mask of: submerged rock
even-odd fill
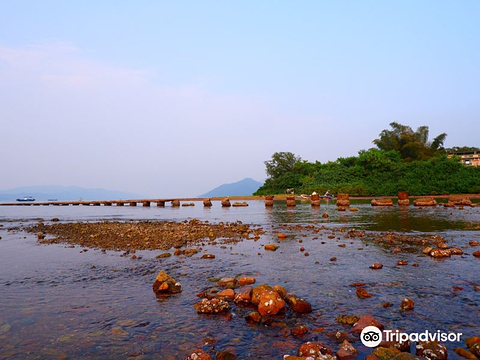
[[[357,323],[352,327],[351,332],[356,334],[360,334],[365,327],[370,326],[374,326],[382,330],[383,329],[383,325],[378,321],[370,314],[367,314],[360,317]]]
[[[334,359],[332,350],[326,345],[320,342],[306,342],[299,347],[298,352],[298,356],[308,357],[312,357],[314,359]]]
[[[414,308],[414,301],[408,298],[404,298],[406,299],[402,300],[400,308],[403,310],[407,311],[415,309]]]
[[[276,291],[271,290],[267,290],[260,293],[259,297],[258,312],[263,316],[270,315],[274,315],[284,308],[286,302],[282,298]]]
[[[153,291],[157,294],[172,294],[181,292],[182,290],[181,284],[167,274],[162,270],[157,276],[153,285]]]

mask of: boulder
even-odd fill
[[[235,291],[232,289],[226,289],[219,292],[216,297],[220,299],[227,300],[234,300],[235,298]]]
[[[235,207],[245,207],[249,206],[247,202],[234,202],[232,206]]]
[[[349,207],[350,205],[350,200],[347,200],[337,199],[336,206],[339,207]]]
[[[181,284],[167,274],[162,270],[157,276],[153,285],[153,291],[157,294],[172,294],[181,292],[182,290]]]
[[[212,207],[212,203],[210,199],[204,199],[203,202],[204,207]]]
[[[288,196],[287,195],[286,200],[287,207],[295,207],[296,205],[295,196]]]
[[[180,201],[178,200],[174,200],[170,203],[172,203],[172,207],[179,207],[180,205]]]
[[[224,207],[230,207],[231,205],[229,198],[226,198],[221,201],[221,206]]]
[[[285,298],[287,294],[287,290],[281,286],[279,285],[275,285],[274,287],[273,285],[273,290],[277,292],[282,298]]]
[[[274,201],[274,196],[265,196],[265,206],[268,207],[272,207],[274,204],[273,199]]]
[[[259,297],[258,312],[263,316],[270,315],[274,315],[278,313],[282,309],[285,307],[285,302],[282,298],[276,291],[270,290],[265,291],[261,292]]]
[[[370,298],[373,296],[364,289],[365,288],[359,287],[358,287],[356,291],[356,295],[361,299]]]
[[[233,287],[237,284],[237,280],[234,278],[221,278],[218,282],[217,284],[222,287]]]
[[[272,291],[273,289],[272,287],[266,284],[261,284],[253,288],[252,294],[252,298],[251,302],[254,304],[259,304],[260,300],[260,296],[262,292],[267,291]]]
[[[277,250],[279,246],[275,244],[268,244],[264,245],[265,250],[270,251],[275,251]]]

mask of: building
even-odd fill
[[[476,151],[471,151],[473,152],[460,152],[453,154],[448,154],[448,158],[450,158],[455,155],[461,159],[460,162],[468,166],[480,166],[480,152]]]

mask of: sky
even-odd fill
[[[153,197],[195,196],[222,184],[250,177],[260,181],[266,179],[264,162],[276,151],[290,151],[309,161],[332,161],[339,157],[354,156],[359,150],[373,147],[372,140],[393,121],[415,127],[429,125],[431,138],[443,132],[448,134],[445,146],[480,146],[480,1],[300,1],[99,1],[5,0],[0,3],[0,189],[32,185],[69,185],[125,191]]]

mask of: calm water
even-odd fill
[[[334,206],[322,203],[321,209],[312,209],[309,204],[298,204],[295,209],[287,210],[284,203],[276,203],[274,209],[265,209],[263,202],[251,201],[249,207],[223,209],[217,201],[211,209],[205,209],[200,205],[186,208],[98,207],[0,207],[0,321],[0,358],[25,359],[107,358],[126,359],[181,359],[199,347],[213,356],[216,351],[231,350],[241,359],[281,359],[285,353],[295,355],[299,345],[305,341],[316,340],[327,343],[336,351],[339,345],[326,335],[335,330],[347,331],[350,329],[334,322],[337,315],[371,313],[389,329],[398,328],[408,332],[434,331],[438,330],[462,332],[465,336],[480,335],[480,260],[470,255],[477,249],[467,246],[470,240],[480,240],[480,208],[453,209],[373,208],[367,204],[358,203],[359,212],[337,212]],[[38,245],[34,236],[12,228],[36,223],[40,219],[47,221],[54,217],[67,221],[127,220],[133,219],[170,220],[200,219],[212,222],[237,220],[262,226],[267,232],[259,241],[248,240],[225,247],[203,247],[206,252],[216,254],[215,260],[198,259],[202,254],[189,258],[175,257],[156,259],[157,251],[136,252],[144,258],[134,260],[111,251],[105,254],[98,250],[58,245]],[[238,274],[253,276],[259,283],[278,284],[311,302],[314,310],[311,314],[286,317],[288,328],[300,323],[310,328],[326,328],[324,332],[307,334],[302,338],[285,335],[286,329],[247,324],[244,317],[251,309],[232,306],[232,320],[222,316],[198,316],[192,305],[199,301],[196,294],[214,285],[208,278],[232,277]],[[420,250],[395,254],[368,239],[382,231],[421,234],[438,234],[444,236],[450,246],[463,247],[465,254],[440,261],[424,256]],[[272,231],[287,223],[292,225],[301,224],[325,225],[329,230],[344,227],[366,230],[365,238],[346,238],[338,230],[335,239],[329,239],[330,231],[281,230],[290,235],[275,253],[263,251],[263,244],[278,242]],[[156,273],[162,268],[183,284],[183,293],[166,299],[157,299],[151,289]],[[360,300],[349,283],[364,282],[373,298]],[[415,311],[404,313],[399,310],[400,301],[406,296],[415,301]],[[358,359],[371,352],[358,341],[353,344],[360,352]],[[384,263],[384,269],[373,271],[368,266],[375,262]],[[397,260],[408,260],[409,266],[396,267]],[[461,344],[446,343],[453,359],[453,348]],[[385,309],[380,305],[386,301],[393,303],[393,307]],[[320,217],[325,211],[331,215],[327,220]],[[298,250],[303,245],[310,257]]]

